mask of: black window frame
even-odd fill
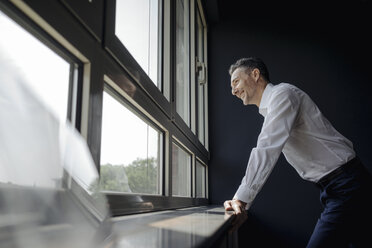
[[[164,149],[163,158],[162,193],[161,195],[134,194],[116,193],[108,193],[106,194],[114,216],[162,210],[201,205],[207,205],[209,202],[207,198],[195,198],[193,194],[189,197],[172,196],[172,169],[170,164],[172,160],[172,156],[170,151],[172,142],[177,141],[177,143],[196,151],[194,154],[199,157],[204,158],[204,163],[207,163],[207,157],[197,149],[193,143],[188,139],[184,135],[174,124],[169,118],[153,101],[153,99],[148,97],[146,93],[117,62],[107,57],[104,63],[104,74],[115,86],[109,85],[119,94],[125,94],[128,96],[147,113],[151,113],[151,117],[155,119],[155,123],[159,122],[159,128],[164,130]],[[132,108],[136,108],[136,111],[148,119],[148,117],[140,110],[132,104]],[[154,123],[154,119],[149,121]],[[119,93],[121,91],[126,93]]]
[[[168,75],[170,80],[169,91],[171,95],[169,101],[151,80],[116,37],[114,32],[115,18],[115,0],[94,0],[100,2],[101,10],[87,8],[86,11],[93,16],[97,11],[101,13],[103,31],[92,34],[92,30],[98,30],[94,23],[87,22],[83,17],[78,19],[80,11],[67,6],[65,1],[53,0],[49,1],[34,1],[20,2],[0,1],[0,9],[11,13],[11,18],[19,21],[26,26],[31,25],[46,37],[48,41],[53,44],[52,48],[55,52],[59,49],[75,58],[74,62],[79,68],[78,79],[80,83],[78,105],[80,109],[76,111],[77,128],[86,139],[98,171],[100,167],[100,155],[102,120],[102,102],[105,80],[106,76],[115,83],[115,90],[123,91],[129,94],[134,88],[136,92],[132,99],[138,107],[151,114],[151,118],[165,130],[164,141],[163,176],[162,195],[140,195],[106,194],[113,216],[201,205],[209,204],[207,192],[205,198],[196,198],[193,188],[191,197],[172,197],[171,164],[172,159],[171,144],[175,139],[192,152],[193,170],[195,165],[195,156],[208,166],[209,153],[192,131],[175,112],[174,99],[174,80],[175,74],[173,69],[174,51],[174,1],[166,0],[170,11],[170,42],[170,63],[171,67]],[[190,187],[194,187],[194,174],[192,174],[192,183]],[[143,201],[139,202],[137,197],[141,197]],[[86,93],[89,97],[84,100]]]
[[[165,175],[164,169],[165,147],[165,142],[164,142],[166,134],[166,130],[157,124],[152,120],[125,97],[112,87],[109,83],[105,81],[109,79],[105,79],[104,87],[104,91],[116,100],[120,104],[121,104],[123,108],[127,108],[131,112],[143,121],[161,134],[161,143],[159,148],[160,152],[161,159],[160,157],[159,171],[160,169],[158,176],[160,177],[158,194],[153,195],[164,195],[164,186],[163,188]],[[111,194],[129,194],[124,192],[117,192],[113,193],[109,192],[111,193],[106,193],[106,195]],[[128,193],[130,194],[143,195],[140,193]],[[112,80],[109,81],[113,82]]]
[[[115,34],[116,6],[116,0],[106,0],[105,13],[106,18],[105,23],[104,41],[103,43],[106,50],[132,77],[145,91],[149,96],[153,98],[158,106],[170,117],[171,115],[171,107],[169,102],[163,94],[164,83],[160,90],[152,81],[145,71],[141,67],[125,46],[119,39]],[[163,26],[163,16],[161,16],[161,21],[160,22],[162,28]],[[163,55],[160,61],[161,61],[160,65],[162,68],[163,62]],[[158,0],[161,1],[160,7],[163,8],[163,0]],[[163,32],[160,32],[161,40],[163,40],[162,36]],[[163,73],[162,73],[160,77],[163,82]]]

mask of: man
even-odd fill
[[[371,219],[372,206],[369,199],[372,195],[372,177],[356,156],[351,142],[339,133],[323,115],[315,104],[306,93],[294,86],[286,83],[275,85],[271,84],[268,71],[263,61],[257,58],[242,58],[230,67],[232,94],[241,99],[244,105],[255,104],[259,109],[259,113],[265,117],[261,132],[258,138],[257,145],[251,152],[245,175],[235,195],[232,200],[225,201],[224,205],[226,210],[233,210],[236,217],[233,223],[233,229],[237,228],[248,218],[245,211],[249,208],[271,172],[281,152],[302,178],[315,183],[321,190],[321,202],[324,207],[307,247],[346,247],[351,243],[357,247],[366,245],[372,247],[369,240]]]

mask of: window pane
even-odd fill
[[[0,93],[0,154],[0,187],[9,187],[13,185],[37,188],[63,188],[62,180],[64,173],[62,166],[66,166],[66,161],[61,162],[63,149],[62,143],[63,139],[59,119],[64,123],[67,116],[70,64],[3,13],[0,10],[0,28],[1,32],[0,45]]]
[[[0,11],[0,28],[1,32],[0,47],[2,55],[8,62],[18,69],[18,73],[31,88],[37,96],[44,104],[48,106],[55,115],[63,121],[67,118],[68,99],[69,87],[70,64],[64,60],[58,55],[9,18]]]
[[[161,88],[159,77],[159,67],[160,63],[159,48],[159,32],[158,32],[160,20],[159,13],[159,4],[158,0],[118,0],[116,3],[116,13],[115,34],[121,41],[142,68],[149,76],[154,83],[160,88]]]
[[[104,91],[103,100],[101,154],[101,163],[100,176],[101,186],[103,190],[108,191],[131,193],[159,194],[160,188],[159,180],[160,175],[161,159],[160,155],[162,139],[162,133],[151,126],[131,111],[125,104],[118,101],[109,94]]]
[[[202,165],[197,159],[196,162],[196,197],[202,198],[205,197],[205,166]]]
[[[175,144],[173,142],[172,149],[172,194],[176,196],[186,196],[191,197],[191,155]]]
[[[199,8],[198,10],[196,14],[196,21],[197,25],[196,32],[196,43],[197,49],[196,47],[197,57],[199,62],[204,62],[204,28],[200,14]]]
[[[198,137],[201,143],[204,144],[205,144],[204,139],[205,139],[204,135],[205,121],[204,122],[205,118],[204,119],[205,114],[204,109],[205,111],[204,96],[204,85],[199,85],[198,88],[197,92],[198,98],[197,110],[198,116]]]
[[[177,0],[176,3],[176,110],[178,113],[189,126],[190,122],[190,103],[189,96],[190,98],[189,79],[189,0]]]
[[[198,124],[197,122],[198,137],[202,144],[204,144],[204,133],[205,123],[204,119],[205,114],[204,93],[205,84],[200,83],[205,76],[204,71],[199,65],[196,75],[196,80],[197,98],[198,96],[197,102],[197,106]],[[196,15],[197,22],[196,20],[197,25],[196,34],[196,51],[197,63],[200,65],[205,62],[204,59],[204,29],[202,21],[200,15],[199,8]]]

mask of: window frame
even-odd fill
[[[184,152],[190,155],[190,165],[189,163],[190,169],[190,189],[189,187],[190,196],[186,196],[174,195],[173,192],[173,185],[172,187],[172,191],[171,196],[174,197],[183,197],[192,198],[195,196],[194,191],[194,167],[194,157],[195,157],[194,153],[190,150],[184,145],[174,136],[172,138],[172,145],[171,143],[172,148],[171,150],[173,155],[173,144],[175,145]],[[173,183],[173,175],[174,174],[170,175],[171,179],[170,179]],[[173,156],[172,158],[171,165],[173,170]]]
[[[176,1],[166,0],[163,1],[171,1],[171,20],[171,40],[172,38],[171,47],[172,53],[171,59],[172,69],[173,73],[171,73],[171,82],[174,82],[171,86],[172,92],[172,119],[181,132],[187,137],[196,145],[199,150],[205,154],[205,156],[209,157],[209,153],[206,146],[202,144],[196,134],[195,129],[196,118],[195,105],[195,93],[196,95],[195,86],[195,80],[194,76],[190,76],[195,74],[195,31],[194,18],[196,1],[200,0],[190,0],[189,3],[189,29],[190,33],[189,38],[190,43],[189,56],[190,72],[189,81],[189,93],[190,91],[189,100],[190,105],[189,107],[190,125],[186,124],[182,117],[177,113],[175,104],[176,100],[176,94],[175,83],[176,79],[175,68],[176,54],[175,50],[176,48],[175,44],[176,36],[175,28],[176,14],[176,7],[174,3]],[[207,111],[204,116],[208,116]],[[205,45],[206,48],[206,42]]]
[[[208,178],[207,173],[208,167],[202,160],[195,156],[195,170],[194,168],[195,174],[195,184],[194,182],[195,188],[195,192],[194,194],[195,198],[202,198],[200,199],[208,198],[208,193],[207,195],[208,189]],[[204,172],[204,197],[198,197],[196,191],[197,193],[197,188],[196,190],[197,184],[196,180],[197,176],[197,172],[196,165],[197,167],[197,162],[198,162],[203,166],[205,171]]]
[[[118,216],[128,214],[139,213],[184,207],[208,204],[208,198],[195,198],[194,192],[190,197],[172,196],[172,167],[171,169],[172,154],[170,151],[172,142],[175,140],[188,150],[192,155],[192,163],[191,172],[193,171],[194,163],[194,157],[197,156],[204,158],[204,163],[207,163],[208,158],[196,148],[194,144],[171,122],[169,118],[158,106],[154,104],[153,99],[146,97],[146,93],[130,76],[122,67],[108,57],[106,57],[104,63],[104,81],[114,90],[129,102],[143,115],[156,125],[159,129],[164,131],[163,142],[164,149],[163,152],[162,187],[161,195],[110,193],[106,194],[114,216]],[[191,175],[192,180],[194,180],[192,174]],[[191,190],[193,193],[193,184]]]
[[[165,142],[164,142],[166,134],[166,130],[154,122],[148,113],[144,113],[137,107],[133,104],[129,98],[129,96],[122,92],[115,90],[115,83],[107,77],[105,77],[104,91],[117,101],[120,104],[129,111],[148,125],[161,134],[160,145],[158,152],[160,156],[159,160],[160,160],[158,171],[158,194],[148,194],[151,195],[163,195],[164,168],[165,146]],[[119,194],[137,194],[135,195],[144,194],[146,193],[138,193],[120,192],[116,192]],[[101,134],[102,136],[102,131]]]
[[[208,164],[209,153],[192,131],[175,112],[174,99],[174,21],[174,0],[162,0],[164,13],[163,14],[163,65],[169,65],[169,67],[163,66],[163,82],[169,81],[170,102],[152,82],[148,76],[131,56],[122,44],[116,44],[114,31],[115,17],[115,0],[104,1],[102,12],[104,17],[102,37],[93,36],[91,30],[97,27],[87,27],[87,23],[79,18],[74,18],[80,14],[67,8],[63,1],[26,1],[0,1],[0,7],[3,12],[8,9],[13,13],[11,19],[19,19],[26,25],[33,25],[65,51],[74,56],[82,69],[79,79],[81,83],[80,109],[76,112],[81,116],[75,120],[79,125],[79,130],[87,142],[98,170],[99,171],[102,121],[102,102],[105,80],[108,78],[114,82],[114,89],[121,93],[130,94],[131,90],[136,89],[136,94],[129,100],[142,112],[151,113],[150,119],[165,130],[164,140],[162,183],[162,195],[136,195],[107,194],[113,216],[169,209],[209,204],[207,191],[206,198],[195,198],[194,188],[195,178],[195,157],[199,158],[204,164]],[[171,196],[172,188],[170,160],[172,162],[171,145],[174,138],[192,152],[192,197],[175,197]],[[86,9],[90,14],[94,14],[96,10]],[[138,197],[142,198],[143,202],[138,202]],[[195,0],[191,0],[190,4],[195,4]],[[191,31],[190,37],[194,35]],[[192,49],[189,54],[193,54]]]
[[[161,69],[157,69],[163,74],[159,77],[162,82],[162,86],[160,90],[152,81],[145,71],[141,67],[128,50],[115,34],[116,6],[116,0],[106,0],[105,14],[106,18],[105,22],[104,47],[109,53],[131,76],[145,91],[148,95],[154,99],[157,105],[170,117],[171,107],[169,102],[162,92],[164,91],[164,84],[163,75],[164,72],[163,67],[164,61],[163,48],[159,54],[163,57],[158,61],[161,61],[160,65]],[[164,7],[163,0],[159,0],[160,2],[160,8],[161,18],[160,22],[161,28],[159,29],[163,29],[163,22],[164,18],[162,13]],[[163,31],[159,32],[162,41],[161,43],[162,45],[164,41]],[[163,45],[160,47],[164,47]]]
[[[194,59],[195,64],[193,68],[196,68],[197,64],[197,55],[196,46],[197,48],[196,42],[197,43],[195,35],[197,31],[198,33],[197,26],[197,15],[200,15],[201,23],[203,27],[203,57],[204,61],[202,63],[204,67],[205,72],[205,82],[203,85],[203,102],[204,100],[203,116],[204,120],[203,125],[203,134],[204,142],[201,142],[208,152],[209,148],[208,121],[208,67],[207,44],[207,24],[201,0],[196,0],[196,4],[195,8],[193,12],[195,16],[194,16],[193,20],[195,21],[194,27],[195,29],[193,33],[194,35],[193,40],[195,43],[194,47],[195,47],[194,53],[195,61]],[[193,80],[195,80],[192,85],[195,85],[195,108],[195,133],[199,140],[199,131],[198,127],[199,119],[199,110],[198,95],[199,87],[196,87],[199,84],[196,79],[196,72],[194,72]]]

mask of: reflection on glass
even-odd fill
[[[33,132],[34,137],[58,134],[58,125],[50,124],[49,129],[45,129],[42,122],[45,115],[44,104],[57,117],[65,121],[67,115],[69,78],[69,64],[5,15],[0,11],[0,28],[1,32],[0,47],[0,73],[4,76],[1,82],[4,89],[15,95],[9,100],[16,100],[18,104],[13,107],[4,94],[0,99],[0,104],[8,108],[8,112],[3,112],[1,116],[2,123],[7,120],[11,123],[16,120],[12,113],[20,110],[24,112],[23,117],[18,119],[19,123],[15,122],[4,128],[8,128],[9,132],[5,132],[1,137],[2,142],[8,142],[7,148],[2,149],[3,157],[8,160],[3,164],[18,164],[18,167],[9,167],[0,171],[0,184],[17,185],[48,188],[61,188],[62,168],[53,166],[47,167],[42,164],[35,164],[31,162],[39,156],[45,157],[45,163],[58,161],[58,157],[52,158],[36,145],[39,140],[34,139],[34,145],[31,138],[28,143],[25,138],[30,136],[29,132]],[[27,87],[32,94],[25,95],[25,99],[20,99],[15,93],[20,91],[15,83],[10,80],[12,73],[23,83],[19,87]],[[24,141],[18,140],[11,136],[11,128],[16,129],[19,137],[25,137]],[[36,119],[31,119],[28,126],[27,119],[32,113]],[[10,149],[11,144],[16,144],[17,150]],[[11,72],[6,66],[11,66],[15,71]],[[41,65],[49,65],[47,70]],[[33,104],[28,105],[27,100],[32,101]],[[41,146],[45,144],[45,140],[41,140]],[[50,149],[59,149],[51,145]],[[1,93],[6,94],[5,90]]]
[[[161,87],[158,72],[160,68],[158,66],[160,59],[159,54],[159,32],[158,32],[160,20],[158,7],[159,5],[158,0],[118,0],[116,3],[116,13],[115,34],[121,41],[142,68],[149,76],[153,82],[160,88]]]
[[[172,194],[175,196],[184,196],[191,197],[191,155],[180,147],[173,143],[172,148]]]
[[[202,198],[205,197],[205,168],[202,163],[200,163],[197,159],[196,161],[196,197]]]
[[[176,73],[176,110],[188,126],[190,123],[190,104],[189,73],[189,0],[176,0]]]
[[[102,132],[101,149],[101,154],[100,181],[102,189],[108,191],[131,193],[159,194],[160,188],[159,182],[160,172],[160,160],[161,142],[162,134],[139,117],[126,107],[124,103],[120,102],[104,91],[103,100]]]
[[[70,64],[68,63],[47,47],[0,11],[0,27],[1,33],[0,46],[2,53],[6,53],[7,59],[7,63],[13,64],[17,69],[19,75],[26,79],[26,82],[31,88],[39,99],[59,118],[64,121],[67,116]],[[2,84],[7,82],[1,82]]]
[[[43,102],[28,82],[29,78],[22,74],[19,66],[11,61],[7,55],[2,46],[0,46],[0,170],[0,247],[75,247],[84,248],[116,246],[111,234],[110,218],[105,196],[96,191],[91,187],[98,178],[98,174],[86,142],[71,124],[64,125],[65,120],[59,120]]]

